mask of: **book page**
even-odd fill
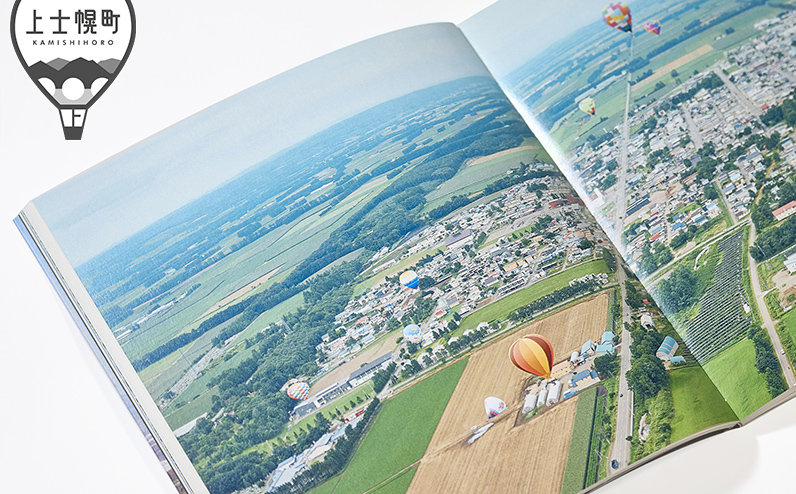
[[[399,31],[344,49],[244,91],[113,157],[33,201],[20,217],[113,371],[188,492],[301,492],[314,487],[337,492],[396,490],[426,493],[444,477],[450,489],[508,492],[574,492],[626,470],[632,454],[653,455],[661,438],[657,429],[675,401],[693,391],[712,405],[719,398],[698,366],[683,366],[694,390],[670,393],[666,361],[647,355],[648,373],[638,374],[656,405],[634,423],[628,381],[631,350],[656,348],[677,337],[590,214],[455,26],[443,23]],[[704,420],[698,413],[666,440],[673,443],[704,427],[737,420],[727,407]],[[682,346],[668,350],[675,357],[685,354]]]
[[[796,82],[793,22],[796,14],[788,8],[753,2],[703,1],[636,2],[606,5],[595,1],[573,1],[550,5],[533,5],[511,0],[502,0],[464,23],[461,28],[553,157],[674,326],[678,334],[739,418],[745,418],[796,384],[790,362],[796,357],[796,323],[788,312],[796,299],[796,279],[791,274],[795,219],[788,218],[796,209],[792,168],[795,158],[790,115]],[[487,35],[499,28],[501,36]]]

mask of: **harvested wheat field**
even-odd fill
[[[462,435],[470,432],[472,426],[486,423],[483,401],[487,396],[496,396],[504,400],[509,408],[519,406],[524,398],[523,384],[530,376],[515,368],[508,358],[509,349],[517,338],[526,334],[537,333],[547,338],[553,346],[556,361],[568,359],[573,350],[579,350],[583,342],[589,339],[599,339],[606,327],[608,304],[608,293],[604,292],[578,304],[549,316],[522,326],[516,330],[476,351],[472,355],[438,425],[427,452],[432,452],[450,443]]]
[[[496,423],[485,435],[469,446],[460,441],[436,453],[428,454],[423,458],[407,493],[428,493],[442,490],[446,493],[464,493],[481,492],[550,494],[560,492],[576,408],[576,398],[571,398],[526,423],[514,426],[516,411],[503,412],[509,415]]]
[[[518,336],[537,332],[549,339],[554,349],[556,361],[565,359],[586,340],[599,338],[605,329],[608,307],[608,293],[604,292],[557,313],[525,325],[473,353],[436,429],[425,455],[410,487],[410,492],[429,492],[429,486],[436,485],[444,478],[447,492],[478,492],[482,487],[493,489],[497,492],[559,492],[575,410],[573,398],[518,426],[514,427],[517,410],[524,399],[523,386],[529,375],[515,368],[508,358],[509,349]],[[471,446],[463,446],[474,426],[487,423],[483,403],[487,396],[497,396],[505,401],[510,409],[496,418],[497,424]],[[518,469],[528,470],[528,475],[515,475]],[[538,457],[546,458],[544,463],[534,464]]]

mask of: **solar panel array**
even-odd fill
[[[706,291],[700,300],[698,314],[687,323],[685,342],[691,352],[701,364],[737,340],[748,332],[750,325],[750,318],[744,306],[748,305],[744,295],[742,280],[743,260],[742,230],[718,243],[718,251],[721,255],[721,260],[716,266],[712,284]]]

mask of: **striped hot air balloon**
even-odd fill
[[[552,346],[548,340],[542,336],[537,334],[527,335],[518,340],[511,346],[509,355],[510,359],[515,366],[520,369],[531,374],[549,379],[553,362],[554,355]]]
[[[626,4],[622,3],[612,3],[605,7],[602,16],[604,22],[611,27],[612,27],[624,32],[632,32],[632,19],[630,10]]]
[[[287,391],[287,395],[291,398],[300,401],[306,400],[309,396],[309,387],[306,383],[302,382],[296,382],[288,387]]]
[[[399,278],[399,282],[403,285],[413,289],[416,289],[418,286],[419,280],[416,272],[412,270],[409,270],[402,273]]]
[[[420,327],[414,324],[410,324],[404,328],[403,332],[404,338],[408,341],[412,343],[420,343],[421,339],[421,332]]]
[[[655,20],[651,21],[647,21],[644,26],[645,30],[653,34],[659,35],[660,33],[661,28],[661,24],[658,20]]]
[[[484,400],[484,404],[488,419],[490,419],[496,416],[506,410],[507,406],[504,401],[498,398],[493,396],[494,397],[489,397]]]

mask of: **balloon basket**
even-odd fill
[[[59,109],[65,140],[81,140],[83,129],[87,112],[87,108],[64,108]]]

